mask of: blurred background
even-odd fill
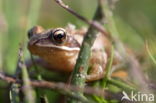
[[[84,23],[63,9],[54,2],[54,0],[0,0],[0,70],[9,74],[14,74],[16,68],[18,56],[18,52],[19,44],[24,41],[26,45],[27,39],[27,31],[35,25],[40,25],[47,29],[55,27],[63,27],[70,23],[74,24],[78,28],[85,26],[89,26]],[[156,60],[155,62],[156,54],[156,48],[155,44],[156,44],[155,40],[156,36],[156,0],[119,0],[116,5],[115,9],[113,11],[116,24],[118,30],[120,35],[119,36],[123,43],[137,53],[143,58],[145,58],[143,62],[143,66],[142,68],[144,72],[148,74],[148,78],[155,83],[156,74]],[[91,19],[94,13],[95,9],[97,5],[97,0],[65,0],[63,1],[80,14],[84,16],[89,19]],[[9,102],[4,97],[8,97],[8,90],[2,88],[7,88],[7,84],[1,81],[0,82],[0,102],[2,101],[5,103]],[[26,51],[25,59],[30,58],[28,51]],[[54,98],[50,98],[52,102]],[[145,45],[148,45],[147,49]],[[146,40],[146,44],[145,43]]]

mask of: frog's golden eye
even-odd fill
[[[55,30],[54,30],[52,34],[53,36],[52,37],[55,42],[60,44],[64,42],[66,39],[66,33],[64,29],[60,28]]]

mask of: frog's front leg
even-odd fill
[[[87,76],[86,75],[86,80],[87,82],[90,81],[98,80],[104,77],[104,73],[107,61],[107,54],[101,50],[94,50],[92,53],[92,54],[89,65],[90,69]]]

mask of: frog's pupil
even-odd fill
[[[63,36],[63,34],[59,34],[58,33],[57,38],[61,39]]]

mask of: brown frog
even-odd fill
[[[70,26],[65,28],[66,29],[61,28],[57,28],[45,30],[42,27],[38,26],[34,26],[28,33],[29,40],[28,44],[28,48],[31,53],[32,54],[38,56],[48,63],[48,67],[52,70],[56,70],[66,72],[72,72],[76,63],[76,60],[78,56],[83,39],[84,36],[86,32],[86,30],[84,29],[77,30]],[[103,51],[105,44],[105,36],[99,33],[92,48],[91,57],[89,61],[89,70],[88,75],[85,76],[87,81],[99,80],[100,79],[104,76],[104,70],[106,66],[107,60],[107,53]]]

